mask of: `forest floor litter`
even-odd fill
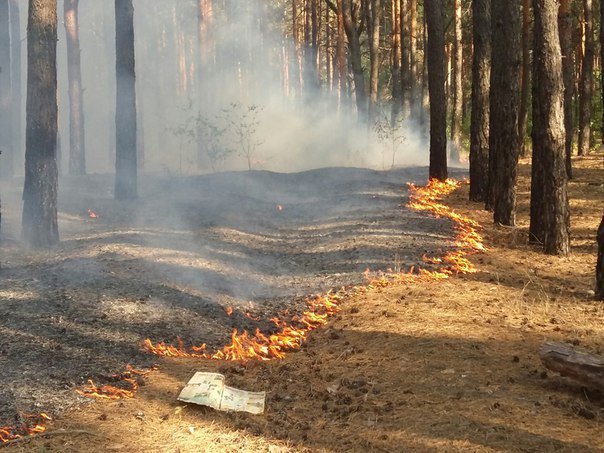
[[[272,332],[271,317],[294,316],[304,309],[305,296],[364,282],[363,271],[423,266],[422,255],[441,256],[454,246],[451,222],[405,208],[406,182],[425,180],[426,169],[403,169],[387,172],[352,169],[325,169],[296,174],[259,172],[187,178],[151,178],[142,181],[141,199],[134,203],[113,202],[107,180],[100,176],[68,183],[61,202],[62,245],[51,253],[25,252],[16,243],[3,243],[0,315],[0,426],[15,423],[15,414],[48,411],[55,418],[46,436],[8,446],[5,451],[270,451],[603,451],[604,397],[543,369],[537,353],[544,340],[568,341],[600,354],[604,345],[604,304],[592,301],[595,263],[595,233],[604,203],[602,155],[575,160],[575,179],[569,184],[572,210],[573,254],[567,258],[548,257],[527,244],[529,169],[525,162],[520,170],[518,227],[496,227],[480,205],[467,202],[467,186],[447,197],[446,204],[483,225],[487,252],[472,257],[480,272],[436,282],[420,282],[374,289],[351,295],[325,328],[313,331],[301,350],[276,361],[224,362],[206,359],[153,357],[140,347],[144,338],[174,343],[179,335],[187,346],[205,342],[212,351],[228,343],[232,328]],[[238,389],[267,392],[265,414],[225,413],[175,400],[195,371],[217,372]],[[82,404],[88,400],[74,391],[90,380],[107,384],[129,364],[140,369],[157,363],[160,368],[141,378],[136,397]],[[3,188],[3,205],[19,194]]]

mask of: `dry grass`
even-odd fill
[[[604,451],[603,397],[544,370],[536,353],[545,339],[573,342],[601,354],[604,343],[604,305],[588,298],[594,282],[595,246],[593,239],[604,204],[604,172],[601,155],[575,161],[576,178],[570,185],[573,214],[573,255],[565,258],[547,256],[527,244],[529,168],[523,163],[519,183],[519,223],[517,228],[493,227],[489,214],[467,201],[467,187],[449,197],[447,203],[483,224],[489,252],[473,257],[481,272],[440,282],[375,289],[346,301],[343,312],[334,318],[328,328],[315,332],[303,350],[277,362],[237,364],[202,360],[163,360],[135,399],[107,403],[99,402],[76,410],[50,425],[50,430],[86,430],[99,434],[63,433],[11,447],[7,451],[119,451],[144,452],[253,451],[568,451]],[[266,415],[228,414],[177,403],[175,398],[185,381],[197,370],[220,370],[232,386],[269,392]]]

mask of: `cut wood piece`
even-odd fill
[[[604,357],[599,355],[593,354],[585,350],[575,348],[568,344],[553,342],[546,342],[542,347],[540,351],[540,357],[544,365],[549,369],[558,372],[563,376],[572,378],[589,387],[604,391]]]

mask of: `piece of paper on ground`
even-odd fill
[[[255,414],[259,414],[264,413],[266,392],[250,392],[229,387],[224,384],[225,378],[222,374],[207,372],[196,372],[183,389],[177,400],[211,407],[218,410],[225,411],[243,411]]]

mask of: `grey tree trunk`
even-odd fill
[[[361,46],[357,26],[353,17],[352,10],[352,0],[342,0],[343,18],[344,26],[348,40],[348,44],[353,75],[355,90],[356,102],[359,120],[362,124],[367,122],[367,112],[368,108],[367,95],[365,89],[365,79],[362,64]]]
[[[460,158],[461,134],[463,94],[462,85],[463,52],[462,47],[462,15],[461,0],[454,0],[454,15],[453,19],[454,25],[454,34],[452,60],[453,60],[453,76],[452,85],[453,98],[451,128],[451,140],[452,144],[450,157],[453,162],[458,163]]]
[[[25,175],[23,197],[22,230],[22,238],[29,246],[42,248],[53,246],[59,242],[57,218],[57,178],[56,148],[58,111],[57,104],[57,84],[56,61],[57,23],[56,0],[30,0],[28,14],[28,73],[27,86]]]
[[[523,0],[522,15],[522,70],[519,121],[519,136],[521,143],[521,154],[525,156],[525,140],[527,132],[528,109],[530,88],[531,60],[530,59],[531,40],[530,29],[530,22],[531,18],[530,11],[530,0]]]
[[[430,160],[429,177],[443,181],[447,179],[446,120],[445,75],[444,67],[445,63],[444,40],[444,31],[441,2],[437,0],[425,0],[425,9],[428,37],[427,49],[429,94],[430,100]]]
[[[10,34],[9,5],[8,0],[0,0],[0,151],[2,151],[2,155],[0,163],[0,176],[5,177],[12,177],[14,172],[14,155],[12,133],[12,117],[11,106],[13,102],[12,98],[11,81]]]
[[[70,175],[82,175],[86,173],[85,152],[85,126],[84,121],[83,98],[80,58],[79,26],[78,23],[78,8],[79,0],[64,0],[64,22],[66,34],[67,56],[68,84],[70,120],[69,124],[70,138],[69,171]]]
[[[589,153],[590,145],[591,128],[590,124],[591,120],[592,101],[594,88],[593,85],[594,61],[595,46],[593,32],[593,9],[592,0],[583,0],[584,18],[585,50],[583,58],[579,90],[579,121],[578,144],[578,155],[585,155]]]
[[[473,26],[473,43],[474,49],[472,67],[472,100],[470,142],[470,201],[485,202],[488,182],[489,146],[489,90],[491,63],[491,18],[490,14],[491,0],[472,0]]]
[[[601,120],[602,122],[602,126],[601,133],[604,138],[604,69],[603,71],[604,63],[604,45],[604,26],[601,25],[604,24],[604,7],[601,1],[600,6],[600,33],[599,37],[600,45],[600,61],[601,67],[600,76],[601,88],[602,106],[603,104],[602,112],[602,116]],[[566,1],[562,0],[560,1]],[[570,162],[570,156],[569,159]]]
[[[562,60],[562,65],[564,88],[564,113],[565,135],[565,157],[567,177],[572,179],[572,167],[571,158],[574,127],[573,120],[574,73],[573,35],[572,0],[560,0],[558,15],[558,21]]]
[[[137,125],[135,79],[135,68],[133,10],[132,0],[115,0],[116,38],[116,163],[115,198],[120,200],[137,198]]]
[[[543,240],[544,251],[549,254],[566,255],[570,252],[570,238],[569,233],[570,221],[565,160],[564,89],[561,54],[557,20],[558,6],[557,0],[533,0],[533,6],[535,19],[534,30],[534,73],[533,96],[533,167],[538,168],[533,174],[531,197],[531,234]],[[533,210],[533,205],[538,205],[539,209]]]
[[[391,125],[394,126],[399,118],[402,107],[402,92],[401,69],[401,60],[402,56],[401,49],[401,21],[400,0],[391,0],[392,27],[391,42],[391,71],[392,75],[391,90],[392,95],[391,116]]]
[[[520,142],[518,134],[518,116],[519,94],[518,79],[521,50],[520,36],[521,32],[520,6],[517,0],[498,0],[492,2],[492,61],[490,90],[489,165],[489,189],[492,195],[494,216],[494,222],[506,225],[515,225],[517,164],[520,150]]]
[[[370,96],[368,117],[370,126],[375,123],[377,117],[378,101],[380,54],[379,50],[380,44],[380,33],[381,9],[381,0],[371,0],[369,32],[370,40]]]
[[[24,131],[22,117],[23,110],[22,105],[22,71],[21,64],[22,60],[21,47],[22,44],[19,0],[9,0],[10,33],[11,49],[11,65],[12,117],[12,137],[13,139],[12,146],[14,162],[13,161],[14,168],[22,167],[23,163],[24,135]]]

